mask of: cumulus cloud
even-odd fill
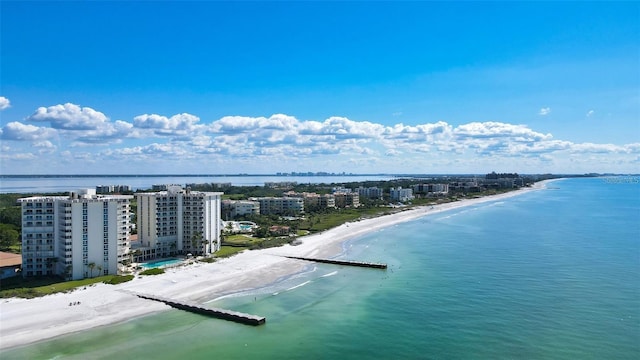
[[[379,166],[385,163],[390,170],[397,161],[414,164],[454,163],[458,161],[475,165],[500,160],[516,162],[519,158],[532,164],[539,159],[570,157],[584,154],[597,157],[609,154],[636,158],[640,152],[640,144],[617,145],[584,143],[580,144],[554,139],[551,134],[538,131],[524,125],[493,121],[466,123],[454,126],[444,121],[384,124],[335,116],[322,120],[301,120],[285,114],[276,114],[266,117],[226,116],[203,125],[199,117],[188,113],[177,114],[169,117],[156,114],[145,114],[134,117],[132,122],[118,120],[113,122],[100,112],[68,103],[40,109],[26,120],[48,123],[42,127],[16,122],[9,123],[0,130],[0,138],[7,140],[30,141],[34,153],[47,154],[55,152],[60,159],[70,161],[92,157],[98,160],[111,160],[120,162],[124,159],[146,163],[167,161],[167,164],[188,164],[190,160],[233,163],[242,162],[261,168],[269,164],[287,164],[293,159],[310,163],[337,158],[358,163],[366,159],[377,159]],[[91,146],[107,143],[125,143],[96,151]],[[16,153],[26,153],[25,146],[18,143]],[[79,145],[84,146],[82,154],[78,150]]]
[[[382,135],[386,139],[402,139],[408,142],[417,142],[430,141],[439,138],[450,138],[452,135],[452,127],[444,121],[438,121],[440,122],[429,124],[422,124],[414,126],[406,126],[402,124],[397,124],[391,127],[386,127]]]
[[[606,144],[584,143],[580,143],[578,144],[574,144],[570,147],[573,152],[586,153],[620,153],[627,152],[628,148],[624,146],[620,146],[612,144]]]
[[[545,107],[540,109],[538,114],[542,116],[545,116],[552,112],[550,107]]]
[[[218,133],[235,134],[259,129],[268,130],[290,130],[294,129],[300,125],[300,122],[294,117],[282,114],[275,114],[268,118],[262,117],[226,116],[217,121],[213,122],[211,126],[211,131]]]
[[[10,100],[7,98],[3,96],[0,96],[0,111],[8,108],[12,105],[10,105]]]
[[[102,144],[117,142],[121,142],[123,138],[135,137],[139,137],[139,133],[134,130],[132,124],[124,121],[118,120],[112,123],[105,114],[88,107],[81,107],[75,104],[69,103],[65,104],[38,108],[35,113],[24,120],[35,122],[45,122],[49,123],[51,129],[56,129],[62,137],[67,138],[72,140],[73,145]]]
[[[116,149],[109,149],[102,152],[101,155],[107,158],[120,160],[124,157],[129,159],[163,161],[164,160],[177,160],[175,159],[185,160],[192,159],[195,155],[187,147],[182,144],[166,143],[153,143],[148,145]]]
[[[63,105],[59,104],[54,106],[38,108],[34,114],[25,119],[29,121],[40,122],[49,122],[54,129],[75,130],[96,130],[109,120],[104,114],[89,107],[81,107],[71,103],[67,103]]]
[[[44,127],[39,127],[32,125],[26,125],[19,122],[10,122],[2,128],[2,138],[6,140],[27,141],[43,141],[54,138],[57,134],[56,130]]]
[[[156,114],[145,114],[134,117],[133,127],[134,126],[138,128],[151,130],[156,136],[184,136],[195,130],[200,119],[196,116],[187,113],[183,113],[168,117]]]
[[[466,139],[473,138],[480,139],[503,138],[509,138],[514,141],[523,142],[528,142],[551,139],[553,135],[536,132],[524,125],[517,125],[499,122],[474,122],[458,126],[454,131],[455,136],[460,139]]]

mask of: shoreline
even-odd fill
[[[343,224],[320,233],[301,237],[301,245],[290,245],[258,250],[246,250],[232,257],[219,260],[214,263],[198,263],[182,267],[166,269],[163,275],[136,277],[131,281],[117,285],[97,284],[80,288],[68,293],[59,293],[32,299],[11,298],[0,300],[0,350],[7,350],[106,325],[112,325],[170,309],[168,305],[139,298],[128,291],[202,303],[207,303],[223,297],[274,284],[280,279],[301,272],[308,265],[282,256],[318,257],[329,258],[340,255],[343,251],[342,244],[349,240],[401,223],[446,211],[509,198],[545,188],[550,183],[562,179],[551,179],[535,183],[532,187],[500,194],[430,206],[421,206],[395,213]]]

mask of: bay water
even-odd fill
[[[548,184],[548,188],[501,200],[430,215],[347,241],[339,258],[388,263],[388,270],[381,270],[319,264],[309,265],[306,270],[261,288],[208,302],[209,306],[221,307],[267,317],[266,325],[254,327],[209,318],[177,310],[171,310],[119,324],[98,328],[2,352],[4,359],[231,359],[640,359],[640,184],[633,181],[590,178],[561,180]]]
[[[301,184],[321,184],[344,183],[364,181],[386,181],[395,177],[388,175],[344,175],[330,175],[324,176],[320,175],[298,176],[270,175],[219,175],[214,176],[198,175],[143,175],[139,176],[131,175],[55,175],[48,176],[14,175],[0,176],[0,193],[20,193],[24,194],[39,193],[53,193],[74,191],[79,189],[92,188],[102,185],[128,185],[133,191],[151,189],[155,184],[165,185],[169,184],[185,186],[191,184],[229,183],[235,186],[263,186],[267,182],[295,182]]]

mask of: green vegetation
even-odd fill
[[[274,237],[272,238],[267,238],[251,246],[250,249],[254,250],[255,249],[262,249],[266,248],[277,247],[290,243],[293,239],[294,238],[286,237]]]
[[[216,251],[214,255],[218,258],[223,258],[232,256],[247,249],[247,247],[231,246],[221,246],[220,250]]]
[[[12,297],[31,298],[38,297],[61,292],[68,292],[77,288],[91,285],[102,282],[109,284],[117,284],[131,280],[133,276],[106,275],[98,277],[71,281],[65,281],[61,278],[57,277],[43,277],[24,279],[20,277],[16,277],[2,280],[2,285],[0,291],[0,298],[8,298]]]
[[[242,235],[228,235],[230,236],[225,236],[225,238],[223,242],[223,245],[230,246],[243,246],[245,247],[250,246],[255,243],[259,241],[259,239],[251,237],[252,236]]]
[[[20,248],[21,242],[20,238],[21,224],[21,212],[20,207],[16,200],[24,196],[21,194],[0,194],[0,251],[6,251],[16,253],[20,253]]]
[[[210,263],[214,263],[216,260],[216,258],[212,257],[205,257],[198,260],[201,262]]]
[[[19,228],[12,224],[0,223],[0,251],[7,251],[16,253],[20,253],[20,237]]]
[[[140,275],[157,275],[162,274],[165,272],[164,269],[158,268],[153,268],[145,270],[141,272],[140,271]]]
[[[113,275],[111,279],[103,281],[103,282],[107,284],[114,285],[130,281],[134,278],[134,275]]]

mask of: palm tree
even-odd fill
[[[99,275],[103,274],[102,273],[103,267],[101,265],[97,265],[96,267],[98,271]]]
[[[59,258],[57,257],[50,257],[46,259],[47,273],[52,273],[51,268],[53,267],[59,262]]]
[[[93,262],[91,262],[87,264],[87,266],[89,269],[91,273],[91,276],[89,277],[93,277],[92,273],[94,268],[96,267],[96,264]]]
[[[72,269],[72,265],[67,265],[65,268],[65,274],[68,281],[71,277]]]
[[[203,237],[201,232],[195,232],[192,238],[192,247],[196,249],[197,249],[198,252],[201,251]]]
[[[177,245],[175,241],[170,244],[171,254],[171,256],[175,256],[175,251],[177,247]]]
[[[142,252],[141,251],[140,249],[136,249],[136,250],[132,252],[132,256],[135,261],[135,258],[140,256]],[[133,260],[132,262],[134,262]]]

